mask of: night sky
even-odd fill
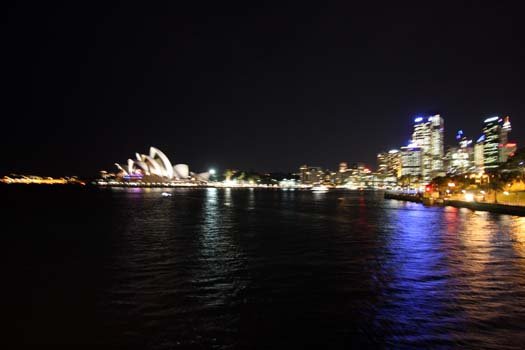
[[[484,117],[509,114],[514,128],[510,138],[525,146],[524,30],[522,10],[502,1],[468,1],[451,3],[418,1],[410,4],[398,2],[344,2],[331,6],[307,7],[299,2],[290,6],[268,7],[258,1],[227,7],[224,2],[192,2],[184,8],[176,0],[167,6],[121,2],[95,6],[88,2],[69,1],[61,5],[22,1],[10,5],[3,45],[5,98],[2,125],[0,176],[13,173],[94,176],[101,169],[114,170],[113,162],[124,162],[136,152],[147,153],[150,144],[162,149],[174,163],[187,163],[193,171],[232,168],[263,171],[294,171],[303,163],[335,169],[340,161],[364,162],[374,167],[377,152],[408,143],[413,116],[439,112],[445,120],[446,139],[450,145],[458,128],[476,139],[479,135]]]

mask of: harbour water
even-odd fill
[[[522,348],[525,343],[525,218],[450,207],[426,207],[420,204],[383,199],[383,193],[335,190],[325,192],[242,189],[106,189],[71,187],[1,187],[3,266],[3,314],[10,324],[7,339],[16,345],[43,344],[89,344],[107,348],[199,349],[338,348],[358,347],[403,348]],[[160,195],[168,190],[172,196]]]

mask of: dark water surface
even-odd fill
[[[2,205],[3,317],[10,325],[6,339],[21,347],[28,344],[91,344],[106,348],[205,349],[332,348],[369,347],[392,348],[523,348],[525,344],[525,218],[448,207],[442,208],[382,199],[382,193],[342,191],[325,192],[234,189],[174,189],[172,197],[161,197],[161,190],[102,190],[91,188],[1,186]]]

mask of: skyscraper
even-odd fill
[[[416,145],[408,145],[410,146],[401,147],[401,175],[404,176],[418,176],[418,177],[423,175],[423,155],[422,148]]]
[[[431,175],[434,176],[438,175],[438,173],[443,172],[444,168],[443,160],[444,156],[444,120],[439,114],[429,117],[431,132],[430,152],[431,162]]]
[[[378,173],[385,176],[393,176],[397,177],[401,176],[401,152],[396,149],[392,149],[391,151],[379,153],[377,156],[378,169]]]
[[[508,135],[511,130],[510,118],[508,116],[503,119],[498,116],[492,117],[484,120],[483,131],[484,140],[483,141],[483,148],[484,168],[489,170],[497,168],[502,163],[506,162],[509,154],[512,154],[512,147],[507,147],[508,143]]]
[[[499,167],[499,151],[500,137],[501,125],[502,119],[496,116],[484,120],[483,130],[484,140],[483,145],[484,169],[493,169]]]
[[[506,116],[503,121],[500,132],[499,153],[499,160],[500,164],[506,162],[509,156],[515,152],[516,148],[516,143],[508,143],[508,135],[512,129],[511,128],[510,117]]]
[[[319,167],[315,167],[304,165],[303,164],[300,168],[300,181],[304,184],[310,184],[321,183],[323,180],[325,175],[323,170]]]
[[[450,147],[445,157],[447,173],[450,174],[463,174],[474,170],[474,150],[472,146],[472,140],[467,138],[464,134],[460,129],[456,135],[456,139],[458,142],[458,147]]]
[[[444,119],[438,114],[426,118],[420,117],[415,118],[414,123],[414,131],[412,137],[412,144],[422,149],[421,150],[422,157],[421,164],[421,168],[423,179],[428,180],[443,173],[444,169],[443,159],[444,157]]]
[[[512,129],[511,127],[510,118],[509,116],[506,116],[502,122],[500,134],[500,144],[504,145],[508,143],[508,135]]]
[[[500,148],[500,162],[503,163],[507,162],[508,158],[514,156],[515,153],[517,149],[517,144],[515,143],[506,143],[505,145]]]
[[[478,139],[475,144],[474,147],[474,162],[475,170],[478,172],[483,172],[484,168],[484,146],[485,136],[483,133]]]

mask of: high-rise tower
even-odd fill
[[[431,165],[431,174],[436,176],[439,172],[443,172],[444,168],[443,160],[444,156],[444,121],[442,117],[438,114],[433,116],[428,118],[428,119],[431,124],[431,143],[430,147]]]
[[[416,145],[421,148],[422,156],[421,164],[422,168],[422,175],[425,180],[429,180],[438,175],[444,171],[443,156],[444,158],[444,119],[438,114],[426,118],[420,117],[414,119],[414,131],[412,137],[412,144]]]
[[[484,120],[482,135],[478,141],[478,144],[482,145],[483,153],[483,168],[486,170],[496,169],[501,164],[506,162],[509,156],[513,155],[516,149],[516,143],[508,143],[508,137],[511,130],[510,116],[503,117],[495,116]]]
[[[502,163],[506,161],[507,157],[507,153],[505,152],[508,141],[508,135],[511,130],[510,118],[508,116],[503,119],[498,116],[494,116],[484,120],[483,131],[484,140],[483,143],[483,148],[484,168],[488,170],[497,168]]]
[[[377,156],[378,168],[378,173],[382,175],[389,176],[393,176],[397,177],[401,176],[401,152],[396,149],[392,149],[391,151],[379,153]]]

